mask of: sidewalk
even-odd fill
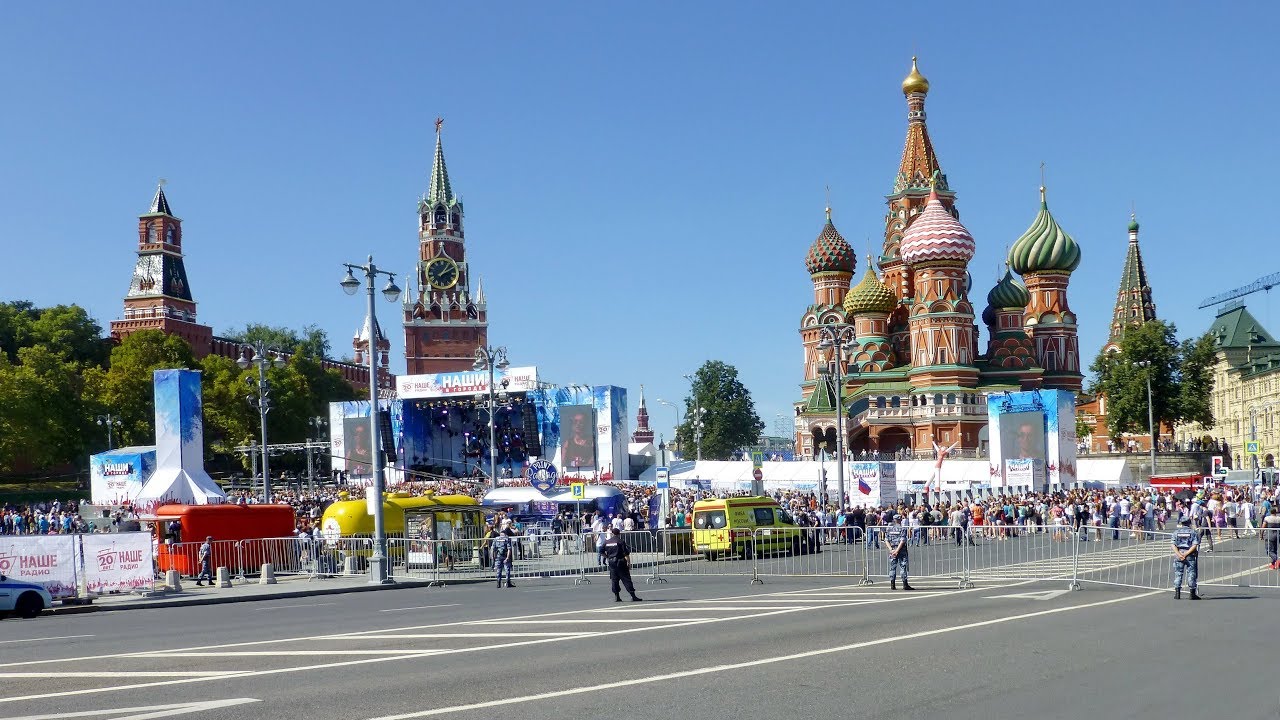
[[[262,601],[313,596],[422,587],[429,585],[427,580],[400,578],[393,584],[371,585],[367,575],[308,579],[308,575],[294,576],[278,576],[276,584],[262,585],[255,578],[249,582],[233,582],[232,588],[196,587],[194,580],[184,579],[181,592],[172,592],[159,589],[148,596],[134,593],[111,594],[98,596],[89,604],[65,604],[57,601],[45,614],[61,615],[97,612]]]

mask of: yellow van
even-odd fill
[[[759,557],[767,553],[788,552],[798,554],[804,550],[800,529],[788,512],[780,507],[777,501],[767,497],[732,497],[698,501],[693,508],[693,539],[696,551],[709,560],[728,554],[735,554],[745,558],[754,555]]]

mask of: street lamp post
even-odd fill
[[[678,438],[678,433],[681,422],[679,406],[676,404],[659,398],[657,401],[660,404],[671,407],[674,411],[676,420],[675,427],[673,430],[673,453],[675,450],[675,445]]]
[[[490,469],[490,487],[494,489],[498,488],[498,478],[496,470],[496,458],[497,454],[495,416],[496,407],[495,386],[495,370],[505,371],[509,366],[506,347],[481,346],[476,349],[473,367],[476,371],[487,370],[489,374],[487,400],[489,439]]]
[[[309,437],[306,446],[308,481],[308,488],[311,493],[315,493],[315,459],[312,454],[312,438]],[[325,418],[321,416],[314,416],[308,419],[308,424],[311,429],[309,436],[314,436],[315,441],[318,442],[323,439],[327,422]]]
[[[701,445],[703,429],[705,425],[704,419],[706,410],[701,404],[700,398],[696,394],[696,388],[694,384],[695,379],[695,375],[684,375],[684,378],[690,382],[691,390],[695,407],[690,420],[692,429],[695,435],[696,455],[696,460],[700,462],[702,458],[702,450]]]
[[[267,377],[267,369],[272,366],[281,367],[287,362],[279,351],[265,347],[262,343],[241,346],[236,362],[243,371],[256,364],[258,371],[258,378],[256,383],[250,375],[245,380],[252,389],[256,384],[257,395],[248,395],[245,399],[251,404],[259,409],[262,446],[262,458],[264,503],[268,504],[272,503],[271,482],[269,471],[269,448],[267,436],[267,416],[272,406],[270,395],[270,387]]]
[[[97,416],[96,421],[99,426],[105,426],[108,436],[108,451],[113,450],[113,432],[114,428],[119,427],[121,422],[119,417],[109,413]]]
[[[834,348],[836,356],[835,374],[831,374],[830,369],[826,370],[827,381],[834,383],[836,407],[837,439],[837,473],[839,498],[838,509],[843,510],[845,506],[844,445],[844,417],[845,411],[843,397],[844,371],[844,348],[854,342],[856,338],[854,326],[843,323],[833,323],[819,326],[821,340],[817,348],[822,349]],[[827,368],[824,363],[820,370]]]
[[[1151,475],[1156,475],[1156,447],[1157,437],[1155,432],[1154,419],[1153,398],[1151,384],[1151,373],[1152,363],[1148,360],[1134,362],[1135,366],[1146,368],[1146,386],[1148,398],[1148,412],[1149,420]]]
[[[373,480],[372,497],[367,499],[374,518],[374,532],[372,553],[369,561],[370,575],[369,584],[389,584],[393,582],[390,576],[386,548],[386,538],[383,507],[384,481],[382,452],[379,438],[378,405],[378,367],[377,356],[378,332],[377,328],[374,285],[378,275],[387,275],[387,283],[381,292],[387,301],[395,302],[400,294],[400,288],[394,283],[394,274],[377,268],[370,254],[365,265],[343,263],[347,271],[340,284],[346,295],[354,295],[360,286],[360,281],[354,276],[353,271],[359,270],[365,277],[367,293],[367,313],[369,326],[368,351],[370,414],[370,434]]]

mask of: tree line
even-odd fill
[[[197,360],[185,340],[154,330],[138,331],[117,344],[103,336],[103,329],[81,306],[67,305],[39,308],[26,301],[0,302],[0,474],[37,473],[68,467],[84,469],[88,455],[107,449],[108,428],[104,418],[111,416],[114,447],[154,444],[154,398],[151,373],[158,369],[182,368],[202,371],[206,465],[213,471],[244,470],[248,460],[233,450],[260,436],[258,411],[246,398],[257,393],[245,380],[256,379],[256,367],[242,371],[232,359],[213,355]],[[310,417],[328,417],[327,403],[357,399],[358,393],[334,370],[325,370],[320,363],[329,347],[324,331],[310,325],[300,333],[284,328],[252,324],[225,336],[238,342],[261,342],[292,355],[284,366],[268,369],[273,406],[267,422],[270,442],[300,442],[307,439]]]

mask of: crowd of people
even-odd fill
[[[0,535],[32,535],[69,534],[95,532],[100,528],[93,522],[87,521],[79,515],[79,502],[74,500],[54,501],[26,504],[6,503],[0,510]]]

